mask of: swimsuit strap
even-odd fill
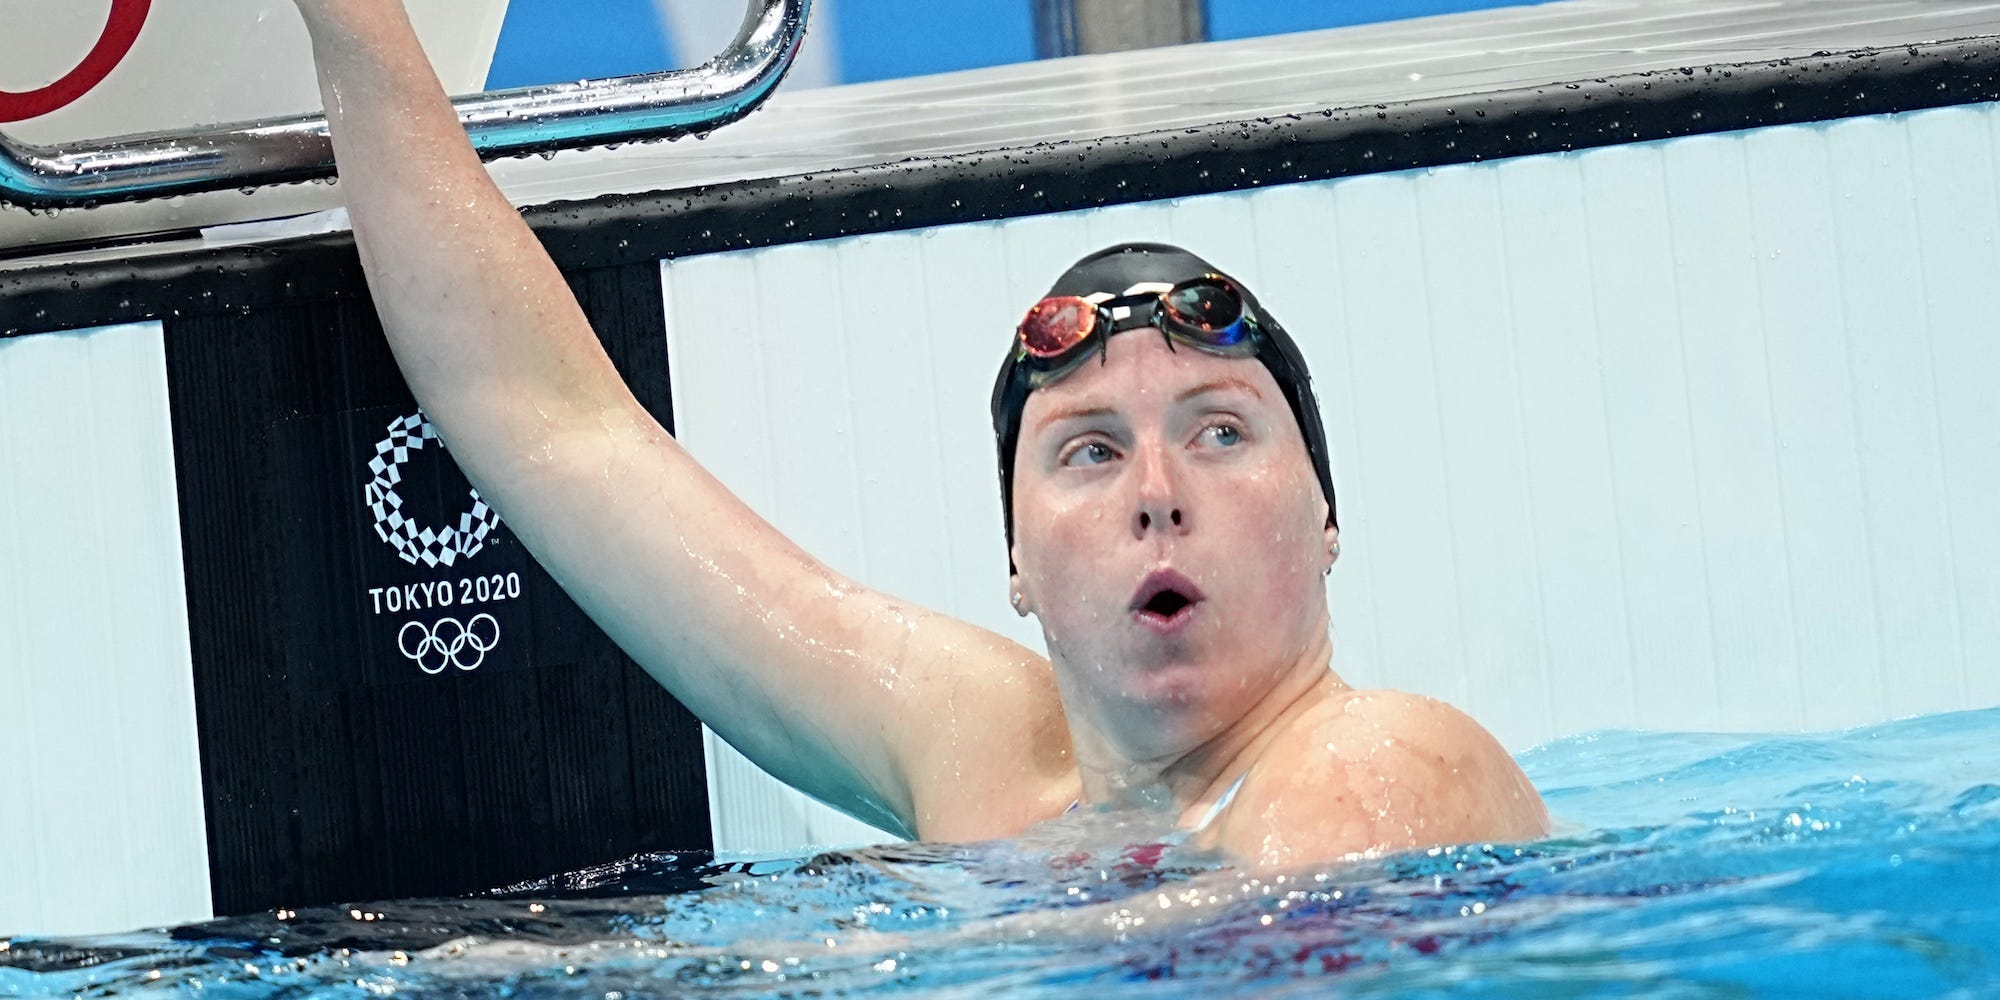
[[[1233,800],[1247,778],[1248,774],[1247,768],[1211,807],[1201,820],[1192,828],[1195,833],[1206,829],[1214,822]]]

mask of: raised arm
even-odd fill
[[[986,631],[903,604],[840,579],[760,519],[694,461],[642,408],[618,376],[554,264],[477,159],[397,0],[296,0],[308,24],[359,253],[393,351],[410,386],[470,477],[558,581],[624,649],[725,738],[778,777],[885,828],[935,837],[1009,833],[1061,794],[1068,745],[1054,688],[1039,656]]]

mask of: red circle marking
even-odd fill
[[[24,120],[47,114],[66,106],[97,86],[128,54],[148,16],[151,0],[113,0],[107,24],[93,48],[76,67],[63,77],[45,87],[25,92],[0,91],[0,123]]]

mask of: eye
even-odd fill
[[[1086,441],[1065,452],[1060,459],[1062,465],[1071,467],[1095,465],[1110,461],[1115,455],[1109,446],[1099,441]]]
[[[1240,443],[1242,436],[1240,429],[1230,424],[1222,423],[1208,425],[1203,430],[1202,435],[1210,443],[1224,447],[1230,447]]]

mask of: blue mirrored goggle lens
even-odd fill
[[[1213,281],[1195,281],[1177,286],[1163,296],[1162,303],[1168,318],[1180,327],[1178,332],[1216,346],[1232,346],[1241,342],[1248,334],[1248,326],[1241,322],[1244,313],[1242,299],[1233,289]]]

